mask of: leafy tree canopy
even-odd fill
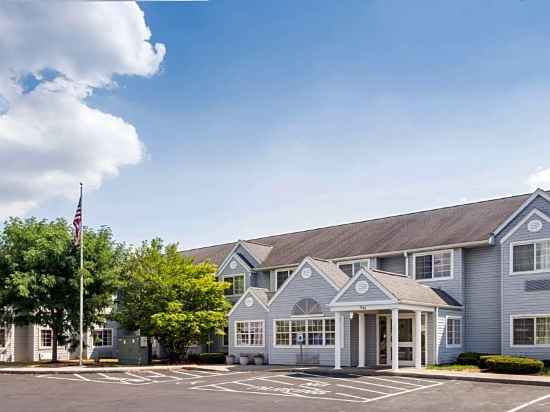
[[[9,218],[0,235],[0,320],[21,325],[36,324],[51,328],[53,333],[52,361],[57,361],[57,345],[77,340],[79,325],[79,301],[80,273],[79,248],[74,245],[71,228],[64,219],[51,221],[34,219]],[[120,271],[123,266],[126,250],[124,246],[115,242],[110,229],[105,226],[97,230],[84,229],[84,327],[88,328],[106,322],[107,308],[113,304],[112,299],[117,290]]]
[[[127,330],[139,330],[142,335],[156,337],[172,358],[182,358],[192,343],[206,343],[210,331],[221,334],[226,323],[226,313],[230,306],[224,296],[225,283],[217,281],[215,277],[216,267],[209,263],[194,264],[192,259],[177,252],[177,244],[164,245],[161,239],[155,239],[150,242],[145,242],[130,254],[124,275],[121,290],[121,302],[117,310],[116,318]]]

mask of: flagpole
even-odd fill
[[[81,204],[81,222],[80,245],[80,354],[79,365],[82,366],[83,362],[83,302],[84,292],[83,269],[83,244],[84,240],[83,211],[82,203]],[[82,202],[83,186],[80,182],[80,201]]]

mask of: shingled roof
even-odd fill
[[[333,226],[253,239],[248,240],[272,247],[271,251],[260,266],[264,268],[299,264],[307,255],[322,259],[333,259],[356,256],[378,254],[487,240],[499,225],[511,215],[529,198],[530,194],[521,195],[454,206]],[[236,244],[236,242],[182,251],[186,255],[194,257],[197,262],[208,260],[219,265]]]

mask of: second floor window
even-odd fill
[[[444,251],[442,252],[437,252],[415,255],[415,278],[420,280],[433,279],[437,279],[452,278],[452,267],[451,263],[452,259],[452,251]]]
[[[338,264],[338,267],[345,273],[350,277],[353,277],[359,270],[364,269],[368,269],[369,265],[369,261],[368,259],[366,260],[351,262],[343,262]]]
[[[286,281],[290,276],[292,274],[292,270],[288,269],[290,270],[280,270],[276,272],[276,290],[278,290]]]
[[[512,273],[542,271],[550,271],[550,240],[544,240],[533,242],[513,245],[512,249]]]
[[[244,293],[245,289],[245,274],[240,274],[238,275],[224,276],[223,281],[229,284],[225,291],[225,295],[238,295]]]

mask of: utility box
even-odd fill
[[[125,365],[147,365],[151,364],[151,357],[147,342],[147,337],[135,335],[133,336],[126,336],[118,337],[118,354],[119,363]]]

